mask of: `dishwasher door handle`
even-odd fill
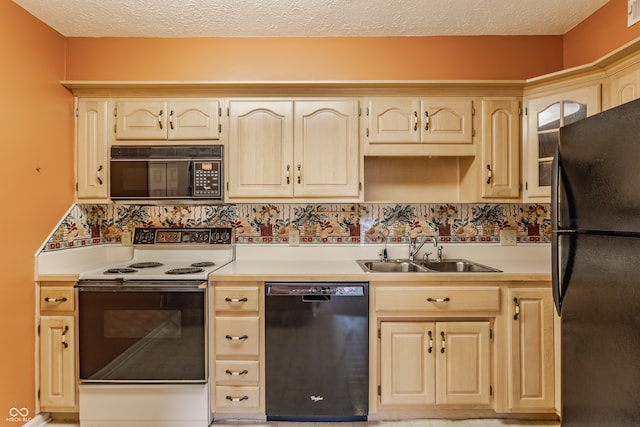
[[[306,303],[319,302],[328,302],[332,299],[330,295],[305,295],[303,296],[302,297],[302,301]]]

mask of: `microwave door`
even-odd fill
[[[148,162],[148,197],[166,197],[167,193],[167,163],[163,162]]]
[[[179,160],[166,163],[166,196],[175,198],[186,197],[191,197],[190,169],[191,161],[187,160]]]

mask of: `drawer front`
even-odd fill
[[[257,356],[259,353],[259,317],[229,317],[217,316],[215,320],[216,324],[215,329],[216,354],[219,356]]]
[[[218,411],[236,411],[240,412],[256,410],[260,408],[260,395],[258,387],[249,387],[245,386],[241,387],[225,386],[216,386],[216,406]]]
[[[259,380],[259,361],[225,361],[217,360],[215,364],[215,374],[216,384],[237,385],[257,384]]]
[[[65,312],[74,311],[74,288],[43,287],[40,291],[40,309],[42,312],[47,311],[52,311]]]
[[[242,312],[257,312],[259,307],[259,287],[230,287],[222,286],[214,288],[214,308],[217,312],[221,311]]]
[[[379,287],[375,289],[375,311],[418,312],[435,313],[453,311],[498,311],[500,307],[500,287],[397,287]]]

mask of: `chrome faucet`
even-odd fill
[[[417,237],[414,239],[409,236],[410,245],[409,248],[409,260],[412,261],[414,260],[415,256],[422,247],[429,239],[433,242],[434,248],[436,248],[438,252],[438,260],[440,261],[442,258],[442,246],[438,247],[437,237],[433,236],[424,236],[424,239],[418,245]]]

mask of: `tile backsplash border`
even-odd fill
[[[258,203],[254,204],[212,205],[135,205],[113,204],[75,204],[61,221],[44,246],[42,251],[50,251],[102,244],[120,244],[122,231],[140,227],[166,227],[189,228],[227,226],[235,228],[236,242],[244,244],[288,244],[290,231],[296,229],[300,235],[300,244],[362,244],[379,243],[385,238],[390,242],[407,242],[410,236],[433,235],[445,242],[468,243],[495,243],[500,241],[499,229],[509,228],[517,230],[518,241],[530,243],[549,242],[551,233],[549,204],[482,204],[456,203],[436,204],[316,204]]]

